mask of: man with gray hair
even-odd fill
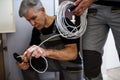
[[[62,71],[64,76],[64,80],[82,80],[81,75],[82,77],[81,64],[81,59],[79,55],[80,45],[79,44],[80,40],[79,38],[75,39],[67,39],[61,36],[58,36],[51,39],[47,41],[43,44],[45,46],[43,47],[38,46],[41,42],[47,39],[52,36],[59,34],[59,31],[57,30],[55,22],[56,16],[50,16],[46,14],[45,9],[40,1],[41,0],[23,0],[21,3],[19,11],[19,15],[20,17],[24,17],[26,20],[30,22],[30,23],[34,28],[33,27],[32,38],[30,43],[30,47],[21,55],[23,58],[25,63],[21,64],[22,63],[17,62],[17,65],[24,71],[31,75],[26,75],[29,77],[25,80],[39,80],[37,79],[32,78],[33,74],[32,73],[31,66],[30,66],[28,61],[29,61],[31,57],[37,58],[44,57],[48,60],[48,67],[47,71]],[[65,18],[68,24],[75,25],[67,18]],[[35,78],[37,78],[36,76]]]

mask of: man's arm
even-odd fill
[[[77,57],[77,46],[74,42],[74,44],[66,44],[64,48],[59,50],[53,49],[44,49],[38,46],[34,45],[27,49],[23,55],[25,59],[25,60],[31,58],[29,57],[34,57],[39,58],[41,56],[47,57],[52,59],[61,60],[67,60],[65,61],[70,60],[75,60]]]
[[[75,60],[77,57],[77,45],[75,44],[66,44],[64,48],[60,50],[54,50],[50,49],[46,50],[46,55],[47,53],[46,57],[47,57],[58,60]]]

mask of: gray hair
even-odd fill
[[[33,10],[39,11],[42,6],[43,8],[43,6],[40,0],[22,0],[19,10],[19,16],[22,17],[24,17],[22,16],[26,13],[28,9],[32,7],[33,8],[35,9]]]

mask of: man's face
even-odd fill
[[[40,10],[41,11],[37,12],[32,8],[31,8],[25,13],[24,17],[25,17],[27,21],[29,21],[31,25],[40,30],[41,29],[45,26],[45,12]]]

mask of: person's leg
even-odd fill
[[[22,70],[23,78],[24,78],[24,80],[41,80],[42,78],[40,78],[39,73],[37,72],[34,69],[32,69],[32,67],[29,68],[28,70]],[[43,68],[43,69],[40,69],[40,72],[43,71],[43,69],[45,69],[47,67],[45,66],[46,64],[43,64],[44,63],[44,60],[41,59],[35,59],[35,58],[32,58],[31,64],[32,63],[32,65],[35,69],[38,69],[39,72],[39,68],[38,67]],[[47,68],[47,71],[51,72],[58,71],[58,69],[57,69],[56,64],[54,63],[54,60],[51,59],[47,59],[47,62],[48,62],[48,68]],[[39,61],[39,60],[42,60],[42,61]],[[40,66],[40,65],[43,65],[43,66]],[[50,78],[49,80],[51,80]],[[38,62],[35,62],[38,61]],[[38,62],[40,62],[38,63]],[[43,62],[42,62],[43,61]],[[45,67],[45,68],[44,67]]]
[[[83,70],[75,71],[65,71],[67,70],[63,71],[64,79],[65,80],[84,80],[83,77]]]
[[[109,25],[111,28],[114,38],[117,51],[118,51],[119,59],[120,61],[120,7],[112,7],[111,10],[111,14],[109,15],[110,17],[109,21]]]
[[[102,79],[101,70],[102,58],[103,52],[103,48],[106,41],[109,29],[108,25],[105,24],[107,24],[106,21],[107,21],[105,16],[108,15],[104,12],[109,12],[110,9],[108,7],[104,6],[97,5],[93,5],[89,10],[88,13],[89,11],[88,16],[88,24],[85,34],[83,36],[83,55],[84,71],[86,79],[87,80],[104,80]]]
[[[39,74],[33,70],[26,70],[22,71],[22,72],[24,80],[40,80]]]
[[[83,80],[83,65],[78,63],[69,62],[65,61],[61,61],[60,63],[61,65],[60,66],[62,67],[62,71],[64,79],[65,80]]]
[[[85,74],[84,72],[85,75],[85,78],[88,80],[104,80],[102,78],[101,71],[102,57],[102,56],[99,52],[91,50],[85,50],[83,51],[83,55],[84,69]]]
[[[97,77],[90,79],[87,77],[86,76],[85,80],[103,80],[102,75],[103,74],[99,74]]]

